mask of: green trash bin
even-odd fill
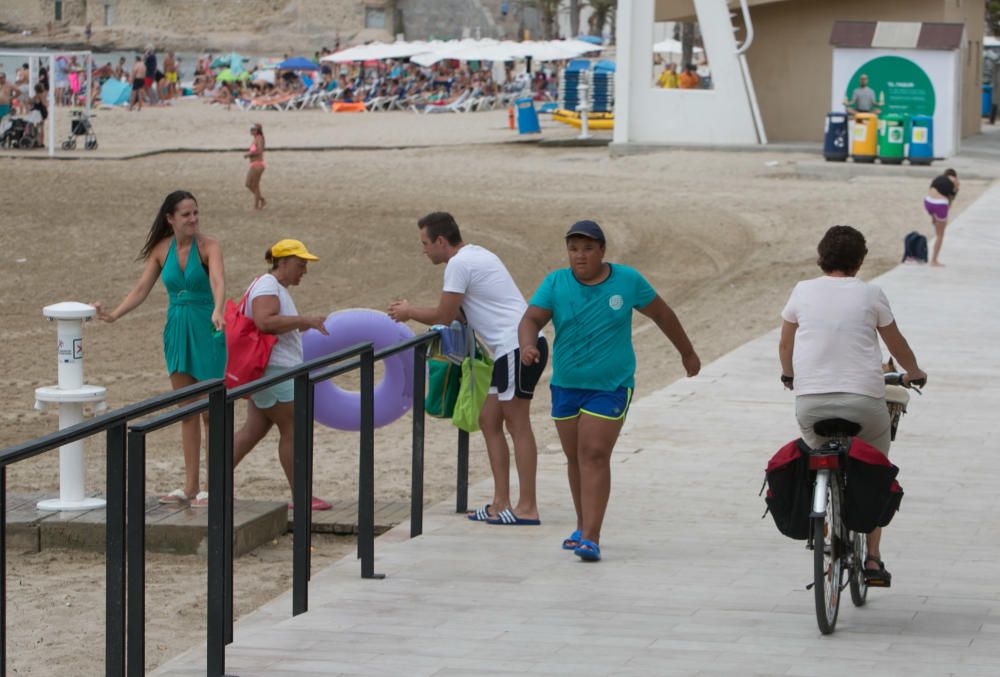
[[[879,121],[877,145],[877,154],[880,162],[884,164],[901,164],[904,159],[906,121],[904,115],[890,113],[883,116]]]

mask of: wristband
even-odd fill
[[[792,376],[781,375],[780,379],[783,384],[789,384],[793,383],[794,377]]]

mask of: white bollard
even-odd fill
[[[106,388],[84,384],[83,373],[83,353],[82,330],[83,322],[93,317],[97,312],[92,306],[74,302],[64,302],[44,307],[43,316],[57,321],[57,349],[58,385],[37,388],[35,408],[43,411],[53,404],[59,404],[59,426],[61,430],[83,421],[83,406],[88,403],[95,405],[95,409],[100,410],[106,407],[105,400]],[[41,510],[61,511],[84,510],[105,507],[106,500],[86,496],[85,484],[84,446],[83,440],[60,446],[60,495],[58,499],[40,501],[36,506]]]

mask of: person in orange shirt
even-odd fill
[[[684,72],[678,76],[678,87],[684,89],[697,89],[700,85],[700,79],[696,72],[694,65],[689,63],[685,67]]]

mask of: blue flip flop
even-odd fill
[[[496,518],[490,518],[486,520],[486,524],[497,525],[529,525],[536,526],[541,524],[540,519],[529,519],[517,517],[510,509],[506,509],[499,512]]]
[[[585,561],[599,561],[601,557],[600,547],[595,543],[589,540],[581,539],[578,546],[574,550],[574,554],[576,555]]]
[[[582,536],[582,534],[580,530],[575,530],[569,537],[563,540],[562,545],[562,549],[574,551],[580,543]]]
[[[483,507],[478,509],[474,512],[467,513],[467,518],[472,521],[478,521],[485,522],[490,519],[488,511],[491,505],[486,503]]]

